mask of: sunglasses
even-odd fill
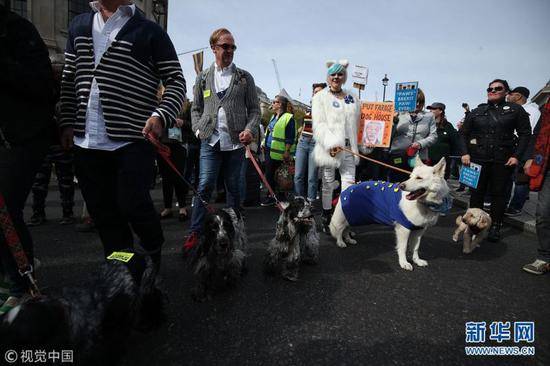
[[[275,100],[271,102],[273,103],[271,104],[278,104],[281,102],[277,100]]]
[[[493,88],[489,87],[487,89],[488,94],[489,93],[496,93],[500,92],[504,90],[504,87],[500,86],[496,87]]]
[[[237,49],[237,45],[227,44],[223,43],[225,44],[218,44],[214,46],[221,48],[225,51],[235,51]]]
[[[334,77],[336,76],[343,77],[344,74],[342,73],[334,73],[336,74],[332,74],[329,76]]]

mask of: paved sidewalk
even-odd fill
[[[538,193],[534,192],[530,192],[529,198],[525,204],[521,215],[514,217],[505,216],[505,223],[521,230],[535,234],[536,233],[535,226],[535,214],[538,197]],[[468,207],[470,196],[468,190],[461,192],[455,192],[459,185],[458,181],[451,178],[448,182],[455,204],[460,207]]]

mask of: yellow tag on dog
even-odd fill
[[[204,90],[203,94],[203,98],[207,98],[211,96],[211,90],[207,89],[209,90]]]
[[[116,260],[128,263],[134,255],[134,253],[120,252],[113,252],[112,254],[107,257],[107,259],[112,260]]]

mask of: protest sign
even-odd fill
[[[402,112],[406,111],[411,112],[415,111],[416,107],[416,103],[418,90],[418,82],[404,82],[396,84],[395,101],[395,111]]]
[[[462,166],[459,177],[459,182],[463,184],[472,188],[476,189],[478,184],[481,170],[481,165],[472,163],[468,166]]]
[[[371,144],[377,147],[388,147],[390,146],[393,123],[394,106],[392,102],[363,102],[361,108],[361,118],[358,133],[358,145],[364,145]]]
[[[366,83],[367,85],[368,75],[368,67],[365,66],[355,65],[352,71],[353,86],[361,90],[364,90]]]

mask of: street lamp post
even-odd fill
[[[382,78],[383,88],[383,102],[385,102],[386,87],[387,87],[389,79],[388,80],[387,75],[386,73],[383,79]]]

